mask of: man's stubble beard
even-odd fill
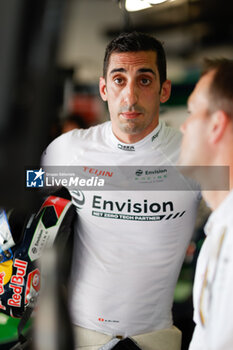
[[[123,132],[129,135],[134,135],[139,133],[145,130],[146,127],[145,127],[144,123],[136,123],[138,122],[131,120],[129,120],[125,123],[120,123],[119,126],[122,132]]]

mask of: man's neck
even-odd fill
[[[158,121],[157,124],[152,125],[139,133],[127,133],[119,130],[115,131],[114,127],[112,124],[112,129],[113,133],[118,140],[123,143],[128,144],[133,144],[140,141],[146,137],[148,135],[158,126]]]
[[[116,135],[113,130],[113,132],[114,134],[117,139],[121,142],[127,144],[133,144],[138,142],[145,138],[147,135],[144,136],[135,134],[136,135],[127,135],[129,134],[119,135],[120,134]]]

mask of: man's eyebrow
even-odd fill
[[[136,72],[141,73],[152,73],[155,77],[156,75],[156,73],[150,68],[141,68]],[[110,72],[110,74],[113,74],[117,72],[121,72],[125,73],[127,72],[126,69],[122,68],[115,68],[116,69],[112,69]]]
[[[117,72],[122,72],[126,73],[126,69],[122,68],[114,68],[116,69],[112,69],[110,72],[110,74],[113,74]]]
[[[137,71],[140,73],[149,73],[147,72],[154,74],[152,75],[156,76],[156,73],[150,68],[141,68]]]

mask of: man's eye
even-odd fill
[[[142,78],[141,81],[142,84],[145,85],[149,85],[151,82],[151,80],[147,78]]]
[[[115,78],[114,81],[117,85],[119,85],[123,83],[123,79],[121,78]]]

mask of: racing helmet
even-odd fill
[[[45,200],[36,214],[28,214],[11,210],[7,213],[3,208],[0,212],[0,316],[1,313],[14,318],[23,318],[28,307],[32,309],[36,306],[35,302],[39,293],[41,284],[41,257],[44,250],[53,246],[57,247],[59,252],[60,268],[62,267],[61,282],[68,278],[70,267],[72,253],[68,252],[71,246],[73,221],[75,216],[75,209],[70,200],[55,196],[49,196]]]

